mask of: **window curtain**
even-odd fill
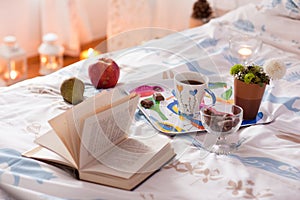
[[[40,0],[16,0],[10,1],[0,0],[0,43],[2,43],[2,39],[6,36],[11,35],[15,36],[19,45],[25,50],[28,56],[32,56],[36,54],[36,50],[40,42],[40,10],[39,12],[40,4]]]
[[[59,42],[65,47],[65,55],[78,56],[80,52],[80,46],[99,38],[108,37],[107,45],[109,51],[116,50],[139,44],[150,39],[158,38],[173,32],[182,30],[188,28],[193,5],[196,0],[25,0],[20,0],[6,1],[2,0],[0,3],[0,40],[7,35],[12,35],[16,36],[19,45],[24,48],[28,56],[32,56],[37,55],[37,50],[42,41],[42,36],[47,33],[52,32],[56,33],[59,38]],[[213,8],[230,9],[249,3],[256,3],[262,0],[230,0],[226,1],[216,0],[208,0]]]
[[[138,45],[145,41],[163,36],[173,32],[189,28],[189,19],[193,10],[193,4],[198,0],[121,0],[109,0],[108,6],[107,37],[108,38],[107,45],[108,51],[112,51],[133,46]],[[240,6],[250,3],[258,3],[262,0],[206,0],[209,2],[216,17],[220,16],[231,10],[235,9]]]
[[[192,6],[195,0],[140,0],[136,1],[120,0],[109,0],[108,6],[109,6],[108,12],[107,31],[107,47],[108,51],[112,51],[138,45],[147,40],[161,37],[170,33],[188,28],[189,20],[192,10]]]
[[[73,56],[78,56],[80,52],[80,44],[84,41],[89,41],[92,35],[89,33],[89,29],[86,23],[84,23],[84,13],[81,9],[81,5],[82,1],[76,0],[41,0],[41,31],[42,35],[51,32],[56,33],[59,37],[59,41],[65,48],[65,54]]]

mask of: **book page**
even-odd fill
[[[119,144],[105,153],[95,161],[87,166],[83,169],[81,169],[82,172],[97,173],[107,174],[124,178],[128,179],[136,173],[138,172],[143,173],[141,170],[150,160],[156,156],[161,157],[170,149],[169,143],[170,139],[164,136],[158,134],[147,138],[137,137],[129,138],[123,141]]]
[[[22,156],[29,157],[27,158],[32,158],[47,162],[51,162],[64,165],[77,169],[76,166],[75,166],[66,159],[52,151],[48,149],[41,146],[38,146],[28,151],[23,153]]]
[[[22,153],[23,156],[37,159],[46,161],[50,162],[49,161],[69,166],[73,168],[77,169],[77,165],[75,161],[73,159],[70,153],[63,144],[53,130],[51,130],[37,138],[35,142],[40,145],[26,152]]]
[[[77,165],[79,164],[79,158],[78,154],[80,145],[80,132],[81,126],[80,122],[85,115],[89,113],[93,113],[95,111],[94,107],[95,103],[95,99],[96,98],[92,97],[87,99],[81,103],[73,107],[65,112],[50,120],[49,119],[49,123],[61,140],[71,154],[75,161],[76,161]],[[99,97],[103,95],[103,97],[105,92],[101,95],[99,95]]]
[[[81,135],[83,127],[84,121],[87,117],[94,115],[99,112],[101,112],[110,108],[112,103],[117,103],[120,101],[126,101],[131,97],[126,95],[127,96],[122,95],[118,89],[113,89],[108,91],[103,91],[95,96],[87,99],[82,102],[83,103],[78,104],[65,112],[50,120],[49,119],[49,123],[52,127],[72,156],[77,164],[79,166],[79,156],[81,140]]]
[[[80,168],[92,161],[99,158],[104,152],[113,147],[122,140],[124,140],[129,135],[127,135],[130,125],[132,124],[134,112],[135,112],[139,98],[138,96],[134,96],[134,98],[120,104],[114,106],[110,109],[100,112],[85,119],[83,128],[82,133],[80,152]]]

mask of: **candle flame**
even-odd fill
[[[89,48],[87,52],[87,55],[88,57],[92,55],[94,51],[94,49],[93,48]]]
[[[93,49],[94,48],[90,48],[81,52],[80,57],[81,60],[86,59],[92,56],[98,55],[100,53],[98,51]]]
[[[56,63],[48,63],[46,67],[48,69],[54,70],[58,68],[58,64]]]
[[[41,62],[44,63],[46,63],[47,62],[47,58],[43,56],[41,58]]]
[[[252,50],[251,49],[246,47],[243,47],[239,49],[238,52],[241,56],[250,56],[252,54]]]
[[[10,77],[13,81],[14,80],[17,78],[18,72],[14,70],[13,69],[10,73]]]

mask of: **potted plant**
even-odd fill
[[[267,84],[269,84],[271,79],[279,79],[283,77],[286,71],[284,64],[278,60],[272,59],[265,62],[264,66],[254,65],[245,66],[241,64],[236,64],[232,66],[230,70],[230,74],[234,77],[234,103],[239,106],[243,108],[244,112],[244,119],[249,120],[255,119],[258,112],[265,89]]]

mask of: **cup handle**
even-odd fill
[[[212,104],[215,104],[216,102],[216,96],[215,95],[210,89],[206,88],[207,89],[204,89],[206,93],[207,93],[211,96],[212,102]]]

